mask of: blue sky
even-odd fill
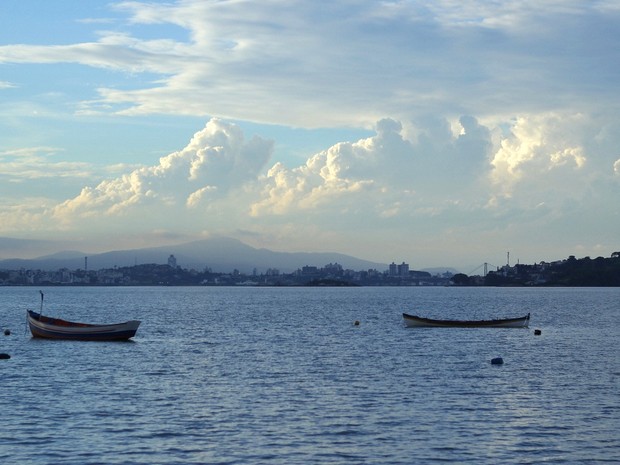
[[[253,246],[282,251],[336,251],[383,263],[406,261],[415,269],[434,266],[454,266],[467,273],[484,262],[503,266],[508,250],[513,262],[531,263],[574,256],[608,256],[620,247],[620,3],[613,1],[361,1],[323,2],[279,1],[56,2],[8,0],[0,8],[0,237],[37,240],[28,249],[0,248],[0,258],[25,257],[67,248],[89,252],[178,243],[215,235],[233,236]]]

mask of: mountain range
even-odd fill
[[[231,272],[235,269],[248,274],[255,270],[261,274],[271,268],[284,273],[289,273],[306,266],[322,267],[330,263],[338,263],[346,269],[360,270],[375,269],[382,271],[388,268],[386,264],[373,262],[338,253],[275,252],[264,248],[256,249],[236,239],[225,237],[217,237],[177,245],[114,251],[96,254],[89,254],[79,251],[64,251],[29,259],[8,259],[0,260],[0,269],[10,270],[23,269],[57,270],[62,268],[94,270],[108,268],[131,266],[150,263],[166,264],[170,255],[174,255],[178,266],[187,269],[203,270],[208,268],[215,272]]]

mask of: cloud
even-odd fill
[[[519,191],[523,197],[543,192],[554,197],[561,193],[564,197],[579,198],[590,188],[594,178],[602,177],[604,172],[605,157],[598,156],[598,149],[590,145],[597,123],[581,114],[572,115],[551,113],[541,115],[517,118],[510,130],[501,140],[499,146],[491,161],[493,168],[490,178],[499,195],[512,196]]]
[[[386,249],[422,254],[450,249],[481,252],[511,243],[543,243],[556,248],[558,234],[568,243],[613,243],[620,228],[617,201],[620,185],[618,94],[620,7],[611,1],[514,2],[394,1],[305,2],[280,0],[211,2],[189,0],[165,3],[137,1],[115,3],[99,17],[80,21],[80,28],[50,44],[9,44],[0,46],[0,66],[10,71],[0,87],[9,98],[3,105],[6,125],[4,152],[0,153],[0,231],[53,230],[85,235],[112,231],[137,237],[174,230],[178,237],[191,237],[208,231],[243,232],[257,244],[348,251]],[[142,164],[105,166],[105,156],[95,162],[75,162],[89,156],[86,136],[62,141],[80,123],[80,129],[110,127],[161,127],[172,120],[171,135],[189,120],[178,115],[197,116],[208,123],[184,146],[176,139],[161,149],[159,139],[135,135],[126,150],[123,137],[116,139],[122,153],[141,153]],[[322,128],[303,132],[317,140],[329,131],[331,137],[341,128],[364,131],[371,136],[334,139],[308,149],[291,128]],[[9,63],[38,63],[50,68],[49,79],[33,79]],[[246,138],[242,130],[249,122],[274,123],[270,126],[252,125],[277,139]],[[144,161],[149,153],[169,154],[156,161]],[[35,147],[20,146],[29,139]]]
[[[92,178],[95,170],[93,164],[86,162],[75,162],[57,161],[53,159],[62,149],[51,147],[28,147],[19,149],[5,151],[0,153],[0,178],[4,177],[10,178],[11,182],[18,182],[21,180],[31,180],[45,178],[57,178],[61,177],[70,178]]]
[[[609,172],[618,163],[599,161],[583,141],[591,133],[587,130],[577,133],[576,127],[595,128],[596,121],[585,122],[581,114],[571,118],[555,114],[544,114],[537,117],[518,117],[510,127],[487,127],[471,116],[461,116],[452,129],[447,121],[428,120],[426,127],[421,122],[410,132],[418,134],[414,139],[406,138],[403,123],[386,117],[376,123],[374,136],[352,142],[341,142],[312,155],[302,165],[290,167],[280,161],[268,166],[274,143],[256,136],[247,141],[239,126],[214,118],[193,136],[185,148],[161,158],[157,165],[141,167],[118,177],[104,180],[94,187],[84,187],[79,195],[63,202],[53,209],[55,219],[66,225],[85,219],[118,217],[138,227],[145,222],[158,229],[174,217],[178,225],[188,225],[197,221],[205,227],[224,227],[249,230],[294,222],[348,228],[356,224],[379,229],[428,222],[445,227],[458,227],[460,222],[479,221],[490,224],[508,211],[518,220],[526,220],[532,211],[535,217],[550,209],[561,209],[568,197],[577,200],[596,188],[596,183],[611,179]]]
[[[380,190],[392,179],[396,182],[395,175],[400,170],[407,171],[407,165],[411,164],[412,146],[400,136],[401,124],[393,120],[385,119],[378,122],[376,136],[352,143],[348,142],[339,143],[309,158],[303,166],[289,169],[279,162],[270,169],[263,181],[262,199],[251,206],[251,215],[258,216],[266,214],[283,214],[301,210],[309,212],[338,208],[346,210],[353,204],[360,204],[366,195],[381,195]]]
[[[467,114],[452,121],[435,117],[403,122],[385,117],[377,122],[373,136],[350,142],[340,142],[311,155],[296,167],[272,160],[274,142],[257,136],[247,139],[240,126],[214,117],[190,139],[186,146],[159,159],[157,164],[128,169],[116,175],[109,171],[90,185],[78,170],[73,174],[82,183],[80,193],[58,203],[42,195],[21,199],[5,197],[0,209],[2,231],[55,230],[71,235],[147,237],[173,231],[179,238],[199,237],[207,232],[236,235],[239,230],[253,245],[288,250],[336,250],[360,255],[359,247],[372,251],[373,244],[381,243],[381,253],[397,260],[403,247],[421,259],[448,247],[468,249],[462,254],[483,255],[485,246],[503,250],[511,243],[520,243],[535,229],[537,242],[553,248],[557,227],[576,245],[585,234],[598,244],[613,243],[603,232],[620,227],[615,198],[620,189],[618,173],[620,162],[611,150],[615,125],[603,127],[598,119],[578,114],[545,113],[535,116],[521,116],[507,124],[492,125]],[[45,151],[41,149],[1,155],[7,160],[22,157],[34,163]],[[606,227],[602,229],[596,217],[605,217]],[[577,228],[569,224],[588,220]],[[531,257],[534,261],[550,257]]]
[[[479,118],[549,111],[586,111],[605,105],[619,92],[617,51],[620,47],[620,38],[616,32],[620,11],[609,2],[452,2],[371,2],[350,0],[334,3],[272,0],[263,2],[209,2],[189,0],[175,3],[121,2],[112,6],[127,18],[108,30],[98,31],[98,40],[64,45],[7,45],[0,47],[0,63],[74,63],[128,73],[146,73],[149,79],[138,85],[99,86],[97,97],[80,102],[82,113],[113,112],[128,115],[164,114],[213,115],[234,119],[306,127],[345,126],[370,126],[385,114],[402,121],[433,113],[452,118],[469,113]],[[153,32],[142,38],[147,24]]]
[[[116,178],[102,181],[95,187],[84,187],[79,195],[60,204],[54,210],[54,217],[64,223],[70,223],[81,218],[129,216],[139,213],[142,217],[150,217],[149,221],[156,223],[164,211],[184,211],[186,207],[196,207],[229,195],[232,191],[242,188],[245,183],[253,181],[271,156],[273,142],[256,137],[246,141],[239,127],[215,118],[209,121],[203,130],[197,132],[185,148],[161,158],[158,165],[140,168]]]
[[[251,214],[256,217],[274,215],[318,217],[317,222],[329,217],[349,226],[356,224],[369,229],[369,221],[378,229],[404,225],[431,216],[436,217],[447,210],[453,212],[454,205],[474,199],[474,204],[480,204],[480,184],[490,172],[489,156],[492,150],[491,132],[470,115],[460,118],[461,132],[454,135],[446,122],[438,124],[441,130],[436,130],[436,121],[432,119],[430,127],[416,126],[417,140],[405,139],[403,126],[399,121],[385,118],[376,123],[376,136],[354,142],[339,143],[310,157],[304,165],[290,169],[280,163],[273,166],[262,180],[263,186],[259,201],[252,203]]]

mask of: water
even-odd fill
[[[25,334],[25,308],[39,309],[39,295],[36,288],[0,288],[0,327],[12,329],[11,336],[0,336],[0,352],[11,354],[11,360],[0,360],[1,390],[0,464],[420,464],[440,462],[481,464],[576,463],[620,463],[620,325],[618,321],[620,289],[390,288],[73,288],[45,288],[45,314],[92,322],[112,322],[135,318],[143,321],[133,342],[120,343],[36,340]],[[434,317],[457,318],[487,318],[533,314],[530,329],[419,329],[403,327],[402,311]],[[491,358],[503,356],[504,365],[491,365]]]

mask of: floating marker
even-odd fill
[[[359,326],[360,325],[360,321],[359,320],[355,320],[354,324],[355,326]]]
[[[11,332],[9,329],[5,329],[4,331],[4,335],[7,336],[8,336],[12,333]]]
[[[491,360],[491,364],[496,365],[500,365],[504,363],[503,358],[501,357],[496,357]]]
[[[11,358],[9,354],[4,353],[0,353],[0,359],[9,359]]]
[[[534,335],[541,335],[541,333],[542,333],[540,329],[537,329],[534,331]]]

